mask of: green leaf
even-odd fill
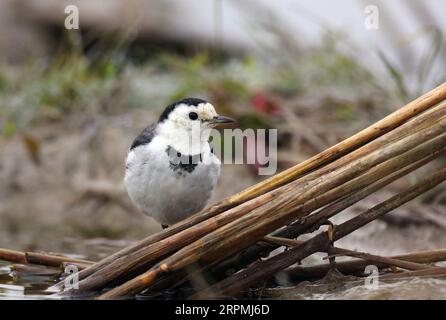
[[[13,135],[16,132],[17,128],[15,124],[16,123],[11,122],[7,122],[3,125],[2,129],[2,133],[5,137],[9,137]]]

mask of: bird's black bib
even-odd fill
[[[176,173],[180,176],[184,175],[184,174],[193,172],[199,163],[202,162],[203,158],[202,154],[188,155],[184,155],[179,152],[171,146],[166,147],[166,152],[169,158],[170,168]]]

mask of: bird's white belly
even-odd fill
[[[172,170],[169,163],[169,156],[161,149],[156,151],[156,146],[151,151],[149,147],[144,146],[132,154],[130,152],[127,161],[127,166],[125,178],[125,184],[130,197],[137,206],[146,214],[153,217],[162,224],[171,225],[201,210],[207,203],[217,182],[220,170],[220,162],[218,158],[210,152],[204,156],[211,160],[205,163],[199,162],[193,171],[189,173],[184,171],[180,172]]]

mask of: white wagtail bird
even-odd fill
[[[168,106],[160,116],[158,122],[147,127],[132,143],[126,161],[126,168],[124,182],[130,198],[141,211],[157,220],[165,228],[203,209],[209,200],[216,185],[220,172],[220,161],[213,151],[209,143],[210,129],[220,123],[228,123],[234,121],[230,118],[217,114],[212,104],[204,100],[195,98],[187,98]],[[198,137],[192,133],[197,126],[201,130]]]

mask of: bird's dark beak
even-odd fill
[[[230,123],[235,122],[235,120],[229,117],[224,116],[220,115],[213,118],[212,123],[218,124],[223,123]]]

